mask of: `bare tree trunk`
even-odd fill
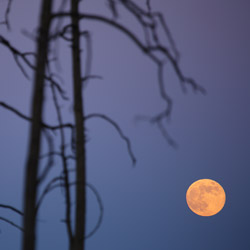
[[[72,250],[84,250],[85,223],[86,221],[86,172],[86,161],[84,125],[84,112],[83,108],[81,67],[81,60],[80,56],[81,52],[80,47],[80,36],[79,27],[78,8],[79,0],[71,0],[72,24],[72,56],[74,95],[74,111],[76,131],[76,199],[75,222],[75,233],[73,242],[73,246]]]
[[[48,49],[48,41],[50,21],[51,8],[52,2],[51,0],[43,0],[42,5],[40,17],[40,25],[39,34],[37,42],[36,63],[36,71],[34,77],[33,95],[32,106],[32,121],[31,126],[28,152],[25,173],[24,210],[23,224],[24,232],[23,236],[22,249],[25,250],[34,250],[36,246],[36,208],[37,190],[38,186],[37,182],[37,178],[39,162],[40,145],[41,133],[41,126],[43,109],[44,91],[44,79]]]

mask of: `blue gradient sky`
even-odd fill
[[[176,77],[170,68],[166,69],[166,87],[174,100],[174,109],[168,129],[180,146],[177,150],[170,147],[162,137],[156,127],[146,123],[134,123],[134,117],[138,114],[152,115],[162,110],[164,104],[160,98],[157,83],[156,67],[124,35],[105,26],[87,21],[83,28],[92,30],[93,44],[93,73],[103,76],[103,80],[94,80],[88,84],[85,94],[86,113],[103,112],[116,120],[131,140],[138,162],[134,169],[124,144],[112,127],[100,120],[92,120],[87,123],[89,141],[87,145],[88,171],[88,182],[94,184],[101,194],[104,204],[104,219],[100,230],[87,241],[87,250],[107,249],[118,250],[181,250],[185,249],[196,250],[249,250],[250,218],[249,214],[250,204],[249,185],[250,167],[250,114],[249,110],[250,90],[250,73],[249,69],[250,47],[250,2],[246,0],[233,1],[229,0],[154,0],[151,7],[163,13],[171,29],[181,56],[181,66],[185,74],[193,77],[206,88],[208,95],[193,94],[190,88],[187,94],[183,94]],[[0,107],[0,154],[1,158],[0,191],[0,203],[6,203],[21,208],[22,202],[23,174],[27,145],[28,124]],[[67,242],[65,226],[60,220],[64,218],[63,199],[60,189],[47,197],[39,215],[38,249],[67,249]],[[225,208],[217,215],[207,218],[197,216],[188,209],[185,199],[186,190],[191,183],[200,178],[209,178],[218,181],[226,191],[227,198]],[[28,115],[30,102],[31,84],[21,75],[8,51],[1,46],[0,51],[1,68],[0,98]],[[38,1],[14,1],[11,17],[12,33],[8,35],[4,28],[0,26],[0,33],[6,35],[15,46],[25,51],[33,49],[32,43],[20,33],[21,28],[31,31],[36,27],[39,6]],[[19,249],[21,237],[20,232],[0,221],[0,249],[6,250]],[[70,50],[61,43],[60,56],[65,84],[70,96]],[[98,207],[93,193],[88,193],[88,230],[92,229],[98,217]],[[100,5],[95,1],[86,1],[85,11],[108,14],[104,4]],[[47,91],[46,98],[46,121],[54,123],[54,110],[50,108],[51,96]],[[122,20],[138,32],[133,20],[121,11]],[[20,224],[21,219],[1,209],[0,216],[5,216]],[[63,106],[67,119],[72,119],[70,102]],[[52,177],[60,170],[59,161],[52,171]],[[0,2],[0,10],[5,3]]]

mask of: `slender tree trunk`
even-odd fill
[[[73,242],[73,246],[72,250],[84,250],[85,223],[86,221],[86,184],[85,186],[86,178],[86,154],[85,149],[84,118],[83,120],[84,114],[82,92],[81,60],[80,56],[81,52],[80,47],[80,36],[79,27],[78,8],[79,0],[71,0],[72,24],[72,62],[73,70],[74,108],[74,112],[76,128],[76,199],[75,222],[75,233]]]
[[[24,230],[22,246],[22,250],[34,250],[36,246],[36,209],[37,189],[38,187],[37,182],[37,178],[39,162],[40,145],[41,133],[41,125],[43,109],[44,91],[44,79],[46,64],[48,49],[48,40],[50,21],[50,16],[51,10],[52,0],[43,0],[42,5],[40,17],[40,24],[39,35],[37,41],[37,48],[36,52],[37,56],[36,61],[36,71],[34,75],[32,107],[32,120],[30,132],[29,145],[26,165],[25,174],[24,206],[24,210],[23,225]]]

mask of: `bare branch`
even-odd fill
[[[202,95],[206,93],[205,89],[197,84],[194,79],[187,77],[183,74],[178,62],[179,54],[176,48],[174,41],[170,32],[163,17],[160,13],[151,13],[150,1],[147,1],[148,12],[142,9],[132,1],[128,0],[121,0],[120,2],[137,18],[143,29],[145,34],[146,45],[134,34],[127,28],[113,20],[111,20],[103,16],[86,14],[81,14],[80,17],[84,19],[94,20],[102,22],[112,26],[116,28],[127,35],[139,48],[155,62],[158,68],[158,81],[160,93],[162,98],[166,103],[167,106],[164,112],[150,118],[149,120],[152,122],[156,122],[161,132],[170,145],[176,147],[176,144],[168,134],[161,122],[163,118],[169,118],[172,110],[172,101],[171,99],[165,90],[163,76],[163,71],[164,61],[169,60],[181,84],[183,90],[186,91],[186,84],[190,85],[195,92],[197,91],[202,93]],[[157,23],[155,18],[158,18],[160,24],[163,28],[165,34],[169,41],[172,50],[174,54],[173,56],[166,46],[161,45],[156,30]],[[156,56],[156,52],[161,53],[165,58],[164,60],[160,59]],[[66,13],[59,13],[52,16],[55,17],[60,17],[68,14]],[[149,37],[152,36],[154,45],[151,45]],[[71,15],[75,15],[72,12]]]
[[[21,52],[13,46],[10,43],[6,38],[1,35],[0,36],[0,44],[4,45],[6,47],[12,52],[14,59],[16,62],[18,66],[26,78],[29,79],[29,78],[28,74],[27,74],[19,60],[19,58],[23,60],[28,66],[34,70],[35,70],[35,66],[27,59],[27,55],[28,56],[32,54],[36,55],[32,52],[24,53]]]
[[[84,83],[84,82],[89,80],[90,79],[104,79],[100,76],[96,75],[86,75],[86,76],[82,78],[82,82]]]
[[[146,46],[144,46],[142,42],[137,38],[135,34],[132,33],[129,29],[122,25],[112,20],[102,16],[98,15],[93,15],[87,14],[83,13],[85,14],[79,14],[79,18],[84,19],[86,19],[98,21],[108,24],[116,28],[126,34],[140,49],[150,57],[153,61],[158,62],[158,60],[154,55],[150,54]],[[74,15],[74,13],[62,12],[60,13],[58,13],[52,14],[51,18],[61,18]]]
[[[115,0],[108,0],[108,6],[111,11],[112,14],[114,19],[117,19],[118,17],[117,4]]]
[[[161,120],[159,120],[155,123],[157,123],[158,127],[164,138],[165,138],[169,145],[175,148],[178,148],[178,145],[168,133],[164,126],[163,125]]]
[[[85,77],[82,77],[86,80],[82,81],[84,84],[84,88],[86,88],[88,82],[88,78],[89,79],[91,78],[87,77],[91,75],[92,58],[92,44],[91,37],[89,31],[85,31],[80,33],[85,38],[86,44],[86,59],[85,66],[86,64],[85,71]]]
[[[0,220],[1,220],[9,224],[22,231],[24,231],[24,229],[10,220],[5,218],[1,216],[0,215]]]
[[[52,154],[48,156],[48,160],[46,165],[40,177],[38,177],[38,183],[42,182],[46,177],[51,169],[52,165],[53,167],[54,161],[53,154]],[[53,140],[51,136],[47,130],[43,129],[42,132],[44,133],[45,137],[47,140],[49,151],[49,152],[53,152],[54,150],[54,144]],[[39,157],[40,159],[42,158],[40,157]]]
[[[61,82],[63,81],[60,76],[54,73],[50,73],[49,76],[46,76],[46,81],[47,79],[50,83],[50,84],[54,86],[60,95],[63,100],[67,101],[70,99],[67,96],[65,91],[61,86],[55,79],[56,78],[60,80]]]
[[[36,213],[37,213],[41,205],[43,200],[48,192],[52,191],[54,188],[53,184],[54,186],[54,184],[62,179],[61,175],[60,177],[56,177],[54,178],[47,184],[42,193],[38,199],[36,206]]]
[[[28,121],[32,121],[33,120],[29,117],[21,113],[21,112],[7,104],[3,102],[0,102],[0,106],[1,106],[7,109],[8,110],[12,111],[14,113],[21,118]]]
[[[150,0],[146,0],[146,4],[148,12],[150,13],[151,11],[151,4]]]
[[[164,64],[160,63],[158,65],[158,81],[160,93],[163,100],[165,101],[166,105],[165,116],[168,117],[170,116],[172,109],[172,101],[171,99],[167,94],[165,90],[163,74],[163,65]]]
[[[60,153],[63,167],[63,178],[65,186],[65,192],[66,212],[65,210],[66,223],[69,237],[71,241],[73,240],[73,236],[72,227],[71,222],[72,224],[71,217],[71,197],[69,188],[69,184],[68,165],[67,160],[65,152],[65,136],[63,128],[60,128],[61,145],[60,149],[62,149]],[[60,126],[62,126],[63,122],[59,104],[58,101],[55,89],[55,85],[51,84],[51,88],[54,104],[56,109],[57,117]]]
[[[154,46],[148,47],[148,50],[152,52],[155,51],[157,51],[162,52],[171,63],[174,70],[179,79],[182,84],[186,83],[192,86],[193,90],[196,91],[203,93],[201,94],[206,94],[206,90],[195,82],[193,79],[185,76],[184,75],[181,70],[179,65],[175,58],[173,57],[167,48],[160,45],[156,45],[158,46]],[[158,62],[158,66],[160,64],[162,64],[162,62]],[[183,86],[183,90],[185,90],[184,84]]]
[[[32,64],[28,58],[28,57],[32,56],[36,58],[37,56],[35,53],[31,52],[21,52],[16,48],[12,45],[10,43],[6,38],[0,35],[0,44],[4,45],[6,47],[12,52],[14,59],[18,66],[21,71],[26,78],[29,79],[29,77],[26,71],[20,61],[21,58],[29,68],[35,71],[36,69],[36,67]],[[61,96],[64,100],[68,100],[68,99],[65,92],[55,79],[55,77],[59,78],[59,76],[55,74],[47,75],[46,74],[42,77],[44,77],[44,79],[49,81],[54,85],[55,85]]]
[[[95,113],[87,115],[83,118],[86,120],[93,118],[100,118],[106,121],[112,125],[117,131],[122,139],[126,142],[129,155],[132,161],[133,165],[137,164],[136,163],[136,159],[132,150],[131,145],[130,139],[126,136],[124,134],[121,128],[120,127],[114,120],[107,116],[103,114]]]
[[[96,197],[99,207],[100,211],[99,217],[95,227],[94,226],[93,230],[88,233],[85,237],[85,239],[89,238],[95,234],[100,227],[103,219],[104,209],[103,203],[100,195],[96,188],[91,184],[90,183],[86,183],[87,187],[90,188]]]
[[[9,16],[13,0],[8,0],[8,2],[5,12],[5,18],[4,16],[5,20],[1,22],[0,23],[1,24],[2,24],[6,25],[8,30],[9,30],[11,29],[9,20]]]
[[[21,118],[30,122],[32,122],[32,119],[29,117],[23,114],[19,111],[16,109],[5,103],[0,101],[0,106],[2,106],[8,110],[12,111],[14,113]],[[57,130],[61,128],[68,128],[72,129],[75,127],[70,123],[63,124],[61,125],[53,126],[46,124],[43,122],[42,121],[42,125],[44,128],[52,130],[52,131]]]
[[[69,24],[64,26],[61,31],[58,29],[53,33],[55,34],[50,36],[50,40],[55,39],[58,37],[60,37],[64,39],[66,41],[72,41],[71,33],[72,29],[72,25],[71,23]],[[66,36],[69,34],[70,34],[70,37]]]
[[[18,214],[23,216],[23,212],[20,212],[22,211],[12,206],[3,204],[0,204],[0,208],[3,208],[11,210]]]
[[[49,157],[52,155],[61,157],[61,152],[57,152],[51,151],[47,153],[42,155],[39,157],[40,159],[44,158]],[[72,159],[70,160],[75,160],[75,156],[71,155],[67,155],[65,157],[67,160]]]
[[[95,226],[85,237],[85,239],[89,238],[95,234],[100,227],[103,219],[104,209],[103,203],[100,195],[97,189],[92,184],[88,183],[86,183],[86,185],[94,194],[97,200],[98,205],[100,210],[100,213],[97,222]],[[61,184],[56,182],[59,182],[63,180],[63,177],[59,176],[61,177],[56,177],[51,180],[46,186],[37,202],[37,212],[41,205],[46,195],[57,188],[61,187]],[[69,183],[69,186],[76,185],[76,182],[71,182],[73,183]],[[68,223],[68,221],[67,216],[65,220],[62,221]],[[62,184],[65,185],[65,184],[66,183]]]
[[[174,56],[172,56],[168,49],[158,43],[154,46],[150,46],[144,45],[142,41],[126,27],[120,24],[115,21],[99,15],[92,15],[83,13],[79,15],[79,18],[93,20],[108,24],[116,28],[128,36],[139,48],[157,64],[162,63],[154,54],[155,51],[163,53],[164,56],[165,54],[166,59],[169,60],[177,75],[181,83],[186,83],[191,85],[194,91],[198,91],[204,94],[205,94],[205,89],[200,86],[192,79],[184,76],[177,61]],[[56,13],[52,15],[52,18],[61,18],[66,16],[70,16],[74,15],[74,13],[62,12],[60,13]],[[140,9],[137,11],[141,11]]]
[[[168,27],[163,15],[161,13],[155,12],[153,13],[152,14],[152,15],[157,16],[159,19],[161,26],[162,26],[166,36],[170,43],[171,48],[175,56],[175,58],[178,62],[179,61],[180,55],[180,54],[177,48],[176,49],[176,45],[172,35],[169,28]]]
[[[165,35],[170,45],[170,47],[174,54],[175,59],[178,61],[179,59],[179,53],[177,49],[172,35],[162,14],[158,12],[152,12],[151,4],[150,0],[146,0],[146,3],[147,11],[142,9],[136,4],[132,1],[128,0],[121,0],[122,4],[134,15],[141,24],[144,31],[146,37],[151,35],[157,45],[159,45],[159,37],[158,37],[156,29],[158,25],[160,25],[163,29]],[[148,33],[148,29],[151,34],[149,35]],[[157,19],[159,20],[159,24],[158,24]]]

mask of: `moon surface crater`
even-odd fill
[[[216,214],[221,211],[224,206],[226,198],[225,192],[221,185],[215,181],[214,180],[206,179],[201,179],[191,184],[187,191],[186,196],[186,200],[189,207],[193,212],[201,216],[211,216]]]

